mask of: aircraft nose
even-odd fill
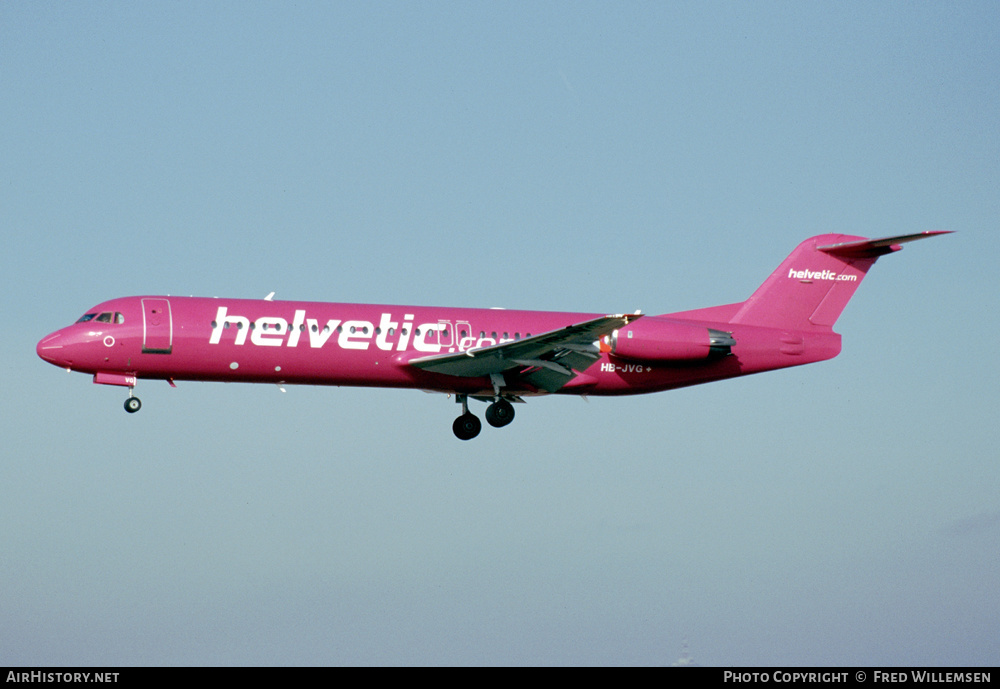
[[[38,342],[36,346],[36,352],[39,357],[44,360],[55,365],[64,366],[63,350],[62,333],[58,331],[48,335]]]

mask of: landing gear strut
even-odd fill
[[[463,412],[453,423],[453,433],[461,440],[469,440],[475,437],[480,433],[482,425],[479,419],[468,411],[468,404],[467,395],[457,395],[458,401],[462,404]]]

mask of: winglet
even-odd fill
[[[952,233],[952,231],[927,231],[914,234],[841,243],[816,247],[820,251],[830,254],[850,258],[876,257],[888,254],[901,249],[900,244],[938,235]]]

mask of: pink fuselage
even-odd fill
[[[428,372],[407,364],[410,359],[466,350],[539,334],[596,318],[599,314],[334,303],[150,296],[118,298],[94,306],[87,314],[112,314],[110,320],[79,322],[52,333],[37,343],[38,356],[55,365],[95,375],[95,382],[133,386],[136,379],[147,379],[410,388],[469,394],[492,394],[493,385],[489,377],[467,378]],[[828,359],[840,353],[840,336],[828,328],[793,330],[729,323],[739,304],[674,314],[669,317],[731,333],[736,342],[730,356],[697,362],[653,362],[623,359],[605,351],[602,357],[557,392],[564,394],[613,395],[648,393]],[[504,389],[511,394],[530,395],[545,392],[525,384]]]

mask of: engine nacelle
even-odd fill
[[[730,354],[735,341],[730,333],[685,322],[645,316],[623,328],[614,331],[606,340],[611,352],[618,357],[631,360],[663,363],[700,361]]]

